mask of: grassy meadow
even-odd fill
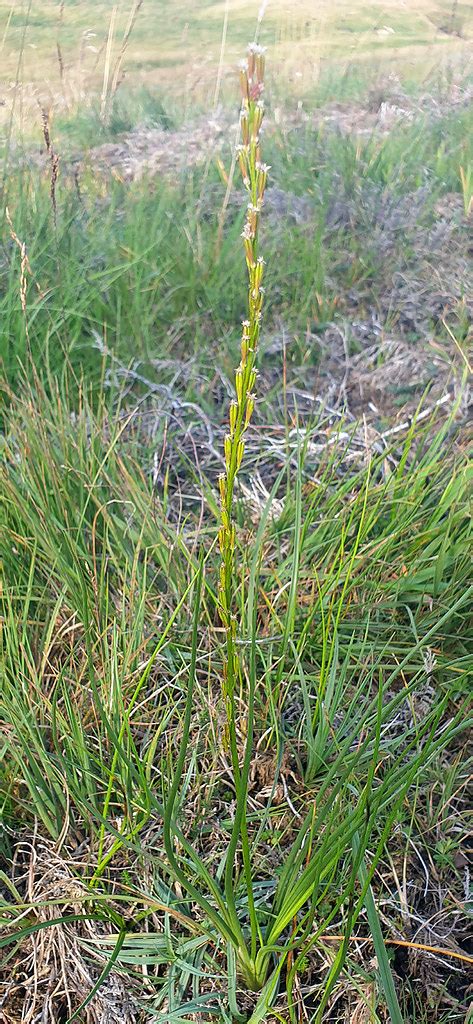
[[[457,1024],[471,1020],[471,920],[469,802],[472,715],[471,430],[468,419],[472,349],[473,97],[471,4],[423,1],[401,5],[272,0],[264,9],[248,2],[22,3],[0,3],[2,191],[0,273],[0,650],[0,1022],[126,1024],[194,1022],[312,1024]],[[256,31],[266,50],[264,122],[259,132],[262,55],[257,48],[243,77],[243,121],[237,67]]]

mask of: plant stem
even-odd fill
[[[242,323],[241,359],[235,374],[236,399],[231,402],[229,429],[224,442],[226,472],[219,479],[221,505],[220,514],[219,542],[222,558],[218,591],[220,616],[225,632],[225,648],[223,670],[223,688],[226,716],[226,742],[230,752],[236,793],[236,812],[226,861],[225,878],[225,894],[232,916],[237,916],[234,889],[234,864],[238,843],[241,839],[251,930],[251,961],[256,957],[258,929],[254,904],[246,815],[247,788],[253,736],[255,673],[251,671],[246,729],[246,745],[243,765],[240,769],[236,724],[236,688],[242,684],[243,672],[237,644],[237,621],[235,613],[237,584],[235,568],[236,537],[233,515],[236,480],[244,452],[244,436],[252,416],[255,400],[253,391],[257,377],[256,362],[264,292],[262,286],[264,261],[258,254],[258,234],[259,220],[269,168],[261,162],[260,141],[259,135],[264,112],[262,97],[264,86],[264,49],[252,43],[240,72],[242,99],[240,121],[242,142],[238,149],[238,161],[249,200],[245,225],[242,235],[248,272],[248,318]]]

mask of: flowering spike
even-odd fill
[[[264,262],[258,251],[258,227],[269,167],[261,162],[260,132],[264,114],[262,96],[264,85],[264,49],[254,43],[248,49],[247,60],[240,67],[240,82],[242,98],[240,117],[241,144],[236,152],[242,177],[250,199],[242,236],[248,275],[248,318],[242,322],[241,349],[241,362],[235,372],[236,401],[231,401],[229,413],[229,432],[224,439],[225,473],[219,477],[220,511],[218,540],[222,555],[218,589],[218,597],[221,621],[225,631],[225,653],[223,667],[223,690],[227,717],[226,736],[234,758],[239,758],[235,748],[235,732],[233,696],[236,683],[243,684],[243,675],[237,643],[237,621],[232,613],[237,605],[237,581],[235,577],[235,559],[236,537],[232,513],[236,480],[245,452],[244,435],[249,426],[255,405],[253,390],[257,377],[255,362],[259,336],[264,290],[262,286]]]

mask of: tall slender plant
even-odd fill
[[[229,431],[224,442],[226,472],[219,479],[221,502],[219,540],[222,557],[219,586],[219,610],[226,637],[226,654],[224,666],[225,690],[230,743],[232,750],[234,745],[233,695],[235,684],[242,673],[236,647],[236,621],[234,617],[235,583],[235,528],[233,513],[236,480],[244,452],[244,435],[250,422],[255,402],[254,389],[257,377],[256,361],[260,331],[264,291],[262,284],[264,261],[258,252],[258,229],[269,167],[261,162],[260,131],[264,114],[263,100],[265,59],[263,47],[252,44],[240,70],[242,101],[240,120],[242,141],[238,148],[238,156],[244,184],[249,196],[245,225],[242,233],[248,273],[248,318],[242,322],[241,361],[235,372],[235,385],[236,397],[230,405]]]
[[[248,593],[250,632],[249,656],[243,665],[237,599],[235,500],[236,483],[244,452],[244,436],[253,414],[257,373],[256,365],[264,294],[262,286],[264,262],[258,250],[258,229],[269,167],[261,162],[260,131],[263,118],[264,49],[253,44],[241,69],[242,110],[239,161],[249,199],[243,237],[248,275],[248,318],[243,323],[240,363],[235,372],[235,398],[230,405],[229,430],[224,442],[225,472],[220,478],[219,539],[221,558],[217,603],[225,636],[222,681],[226,713],[226,745],[230,755],[235,795],[235,809],[221,883],[213,877],[200,855],[179,829],[176,808],[189,740],[193,706],[203,568],[199,571],[195,593],[191,667],[179,754],[164,810],[164,840],[169,870],[204,914],[207,924],[227,945],[229,959],[248,988],[262,991],[261,1000],[269,1001],[289,952],[315,943],[343,906],[346,917],[345,937],[326,981],[316,1017],[319,1022],[345,958],[350,932],[360,911],[389,828],[410,782],[442,741],[434,742],[436,715],[428,716],[420,729],[415,729],[381,757],[382,725],[404,698],[403,692],[383,705],[381,686],[338,744],[319,784],[316,804],[309,800],[300,827],[280,866],[271,898],[258,878],[258,860],[255,853],[259,835],[249,836],[247,809],[249,780],[253,747],[254,715],[257,672],[255,605],[254,592]],[[389,807],[388,821],[375,844],[370,867],[359,884],[360,867],[381,810]],[[243,755],[239,752],[236,714],[244,704],[246,741]],[[180,857],[175,850],[176,838],[183,852]],[[379,771],[384,758],[390,770]]]
[[[260,132],[264,115],[264,93],[265,49],[253,42],[248,48],[247,56],[240,66],[241,107],[240,116],[241,141],[238,147],[238,160],[248,201],[245,223],[242,234],[248,277],[248,317],[243,321],[239,364],[235,372],[235,398],[230,404],[229,429],[224,441],[225,471],[219,478],[220,506],[219,544],[222,559],[220,568],[218,592],[219,612],[225,635],[223,667],[223,691],[226,715],[226,745],[230,752],[237,802],[237,806],[225,865],[224,886],[225,904],[219,903],[231,925],[230,940],[235,945],[238,967],[249,987],[258,989],[264,980],[264,974],[259,976],[255,966],[259,929],[253,895],[252,871],[246,818],[247,790],[253,735],[255,683],[254,644],[252,652],[247,703],[246,747],[242,766],[239,757],[235,712],[237,687],[242,685],[243,669],[238,649],[237,620],[235,613],[237,581],[235,567],[236,531],[234,519],[234,505],[237,476],[244,455],[244,436],[254,411],[257,374],[256,364],[264,294],[263,285],[264,261],[258,250],[258,232],[269,168],[261,159]],[[236,904],[235,860],[239,842],[242,849],[251,934],[249,949],[242,930]],[[172,808],[177,792],[177,786],[167,807],[166,823],[171,823]],[[176,868],[170,835],[168,831],[167,853]],[[176,770],[175,783],[180,775]]]
[[[246,753],[242,770],[240,766],[235,719],[235,690],[242,682],[242,666],[237,644],[237,620],[235,614],[236,587],[235,558],[236,529],[233,517],[236,481],[244,452],[244,436],[254,411],[257,374],[256,364],[264,293],[262,285],[264,261],[258,250],[258,231],[269,167],[261,161],[260,132],[264,114],[263,92],[264,88],[265,54],[264,48],[255,43],[249,45],[247,57],[240,66],[240,82],[242,103],[240,115],[241,142],[238,148],[238,159],[244,185],[249,197],[244,228],[242,233],[248,277],[248,318],[242,322],[241,359],[235,373],[235,398],[230,404],[229,429],[224,441],[226,473],[219,477],[220,497],[220,516],[219,543],[222,558],[218,591],[220,616],[225,633],[225,648],[223,666],[223,686],[226,714],[227,737],[238,798],[238,807],[229,848],[233,859],[241,835],[244,868],[248,884],[252,958],[256,955],[257,925],[252,893],[250,855],[246,822],[246,789],[253,734],[254,696],[255,671],[251,671],[248,698],[248,720],[246,734]],[[233,868],[232,859],[227,858],[225,884],[227,900],[234,906]]]

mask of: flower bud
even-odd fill
[[[254,263],[254,253],[253,246],[250,240],[245,239],[245,252],[247,265],[249,269],[253,268],[255,264]]]
[[[257,167],[257,185],[258,199],[262,200],[266,186],[268,173],[270,169],[270,165],[262,164],[258,162]]]
[[[256,313],[260,313],[262,307],[264,295],[264,288],[261,287],[257,292],[253,292],[253,296],[254,308]]]
[[[242,99],[247,102],[249,98],[249,85],[247,72],[247,68],[245,63],[242,64],[244,65],[240,67],[240,84]]]
[[[255,105],[253,115],[251,129],[252,127],[252,138],[257,138],[261,127],[264,115],[264,104],[262,100],[259,100]]]
[[[260,84],[264,82],[265,60],[265,55],[262,47],[261,52],[256,55],[255,65],[256,75],[257,80]]]
[[[253,284],[255,289],[259,289],[262,280],[264,267],[264,260],[262,257],[258,257],[255,268],[253,276]]]
[[[248,220],[245,225],[241,236],[244,242],[245,252],[247,264],[249,268],[253,267],[255,262],[254,259],[254,255],[253,242],[251,234],[251,229]]]
[[[240,439],[237,446],[236,469],[239,470],[243,458],[244,450],[244,440]]]
[[[230,422],[230,426],[231,434],[233,435],[235,430],[237,419],[238,410],[238,406],[236,402],[232,401],[230,405],[229,416]]]
[[[240,125],[242,141],[245,146],[249,144],[249,125],[248,112],[243,108],[240,114]]]
[[[247,221],[251,233],[253,237],[256,235],[258,219],[259,211],[259,207],[254,205],[251,203],[248,204]]]
[[[238,367],[235,373],[235,383],[238,402],[240,404],[242,400],[243,394],[243,372],[241,367]]]
[[[255,403],[254,396],[248,392],[247,395],[247,401],[245,415],[245,421],[244,426],[245,430],[248,427],[254,408]]]
[[[231,437],[227,434],[224,439],[224,451],[226,466],[229,470],[231,462],[232,448]]]

